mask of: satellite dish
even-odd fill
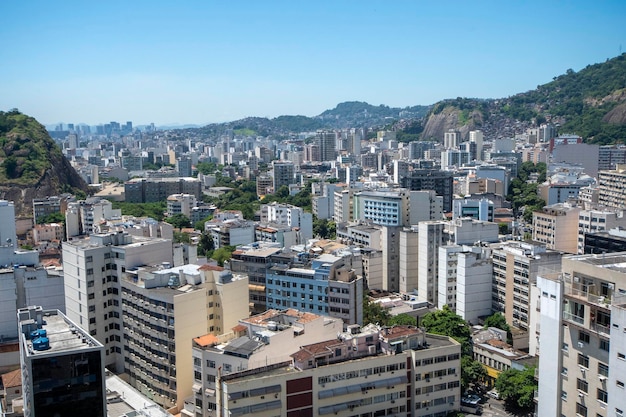
[[[9,245],[12,241],[11,238],[7,238],[6,241]]]

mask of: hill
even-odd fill
[[[315,117],[310,117],[299,115],[285,115],[273,118],[250,117],[231,122],[210,124],[197,129],[188,129],[188,131],[205,136],[217,137],[231,131],[236,134],[253,136],[257,135],[266,136],[270,135],[279,136],[287,136],[294,133],[305,132],[311,132],[321,129],[364,128],[380,127],[401,119],[414,120],[424,116],[431,106],[415,106],[403,108],[394,108],[384,105],[374,106],[364,102],[353,101],[338,104],[334,109],[327,110]]]
[[[557,125],[561,133],[574,133],[581,136],[589,143],[604,144],[626,142],[626,53],[602,63],[590,65],[579,71],[567,70],[565,74],[554,77],[553,80],[530,91],[499,99],[478,99],[460,98],[441,101],[433,105],[431,110],[424,120],[422,138],[442,140],[444,132],[450,128],[459,129],[465,136],[469,130],[477,128],[485,130],[487,136],[511,136],[533,126],[549,121]]]
[[[56,144],[49,136],[44,126],[39,123],[33,118],[20,113],[16,109],[8,112],[0,112],[0,198],[14,201],[17,215],[32,216],[32,200],[66,192],[87,192],[87,185],[65,158]]]

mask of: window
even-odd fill
[[[589,343],[590,339],[590,334],[583,331],[579,331],[578,340],[582,342]]]
[[[617,379],[616,384],[618,387],[623,389],[624,387],[624,382],[618,380]]]
[[[194,371],[194,379],[196,380],[200,380],[202,379],[202,375],[201,372],[197,371]]]
[[[603,390],[598,388],[597,391],[597,399],[602,402],[607,404],[608,396],[607,392]]]
[[[580,379],[577,379],[577,389],[580,391],[587,393],[588,391],[588,382]]]
[[[568,374],[568,369],[565,367],[563,367],[561,371],[561,373],[563,376],[567,376]]]
[[[589,357],[585,355],[579,353],[578,356],[578,365],[588,368],[589,366]]]
[[[622,360],[626,360],[626,355],[623,353],[618,352],[617,355],[618,359]]]
[[[609,347],[610,345],[608,340],[606,340],[600,339],[599,343],[599,347],[600,349],[608,352],[609,351]]]
[[[609,375],[609,369],[608,365],[602,363],[598,363],[598,374],[603,376],[608,377]]]
[[[582,417],[587,417],[587,407],[579,403],[577,403],[576,406],[576,411],[577,415],[584,416]]]
[[[207,360],[207,367],[211,368],[215,368],[216,366],[216,365],[215,361],[209,360]]]

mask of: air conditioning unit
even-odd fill
[[[604,382],[608,379],[607,377],[603,375],[599,375],[599,378],[600,382]]]
[[[579,392],[578,395],[579,398],[583,398],[584,396],[585,395],[581,392]]]
[[[578,347],[580,348],[584,348],[584,343],[582,342],[578,342]]]

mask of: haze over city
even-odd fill
[[[432,103],[450,97],[504,97],[535,88],[571,68],[575,70],[620,54],[626,33],[626,3],[620,1],[588,2],[535,1],[519,3],[490,1],[472,2],[338,2],[322,1],[299,4],[279,2],[186,2],[180,5],[168,2],[110,2],[86,5],[76,2],[32,2],[4,2],[0,8],[0,35],[5,46],[0,50],[0,109],[17,108],[47,124],[63,122],[96,124],[114,120],[132,120],[137,124],[206,123],[228,121],[250,116],[274,117],[284,114],[317,115],[341,102],[355,100],[398,107]]]

